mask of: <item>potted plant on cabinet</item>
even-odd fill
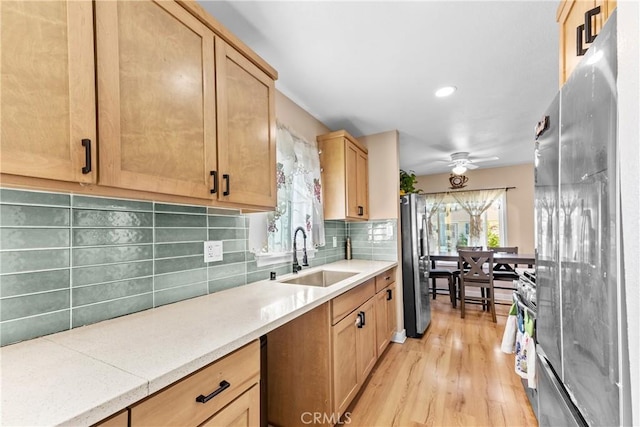
[[[419,193],[423,191],[420,189],[416,189],[415,185],[417,182],[417,177],[413,171],[408,172],[401,169],[400,172],[400,196],[412,193]]]

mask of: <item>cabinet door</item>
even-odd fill
[[[358,353],[356,339],[360,319],[357,310],[349,315],[332,327],[333,341],[333,364],[334,412],[344,413],[346,409],[358,390],[359,385],[358,380],[359,378],[357,365]]]
[[[96,37],[100,154],[100,183],[117,187],[203,198],[211,197],[212,178],[210,173],[216,166],[214,68],[214,34],[174,1],[139,0],[135,1],[96,1]]]
[[[396,331],[397,321],[396,317],[397,315],[396,284],[394,283],[389,285],[385,292],[386,293],[387,311],[387,336],[389,340],[393,339]]]
[[[216,39],[216,72],[218,119],[218,160],[221,191],[218,196],[219,200],[248,205],[275,207],[276,201],[275,98],[275,88],[273,80],[233,48],[220,39]]]
[[[366,379],[375,364],[377,360],[376,329],[376,318],[374,298],[371,298],[359,308],[355,311],[360,313],[364,321],[363,326],[358,329],[356,338],[357,348],[357,357],[358,383],[361,385]]]
[[[358,155],[359,151],[356,146],[347,140],[345,140],[345,170],[346,204],[347,208],[346,217],[359,218],[358,205],[359,200],[358,195],[358,169],[359,157]]]
[[[254,427],[260,425],[260,398],[259,385],[254,385],[253,387],[234,400],[227,406],[211,418],[203,423],[200,427]]]
[[[578,40],[576,32],[577,27],[584,24],[584,13],[595,7],[595,0],[566,0],[563,4],[562,14],[559,16],[560,32],[560,86],[566,81],[575,67],[582,57],[576,54]],[[585,41],[583,31],[582,36],[582,47],[587,49],[588,45]]]
[[[376,307],[376,341],[378,358],[383,352],[389,343],[388,328],[388,316],[387,303],[386,299],[387,295],[386,291],[381,291],[375,295]]]
[[[93,10],[91,1],[4,1],[0,2],[1,61],[0,100],[0,171],[4,173],[68,181],[95,182],[96,136],[95,93],[93,43]],[[83,139],[89,140],[91,145],[91,170],[86,169],[85,158],[88,149],[83,146]]]
[[[358,149],[357,154],[356,177],[357,175],[357,191],[356,195],[357,213],[358,217],[362,219],[368,219],[369,215],[368,214],[368,155],[359,150]]]

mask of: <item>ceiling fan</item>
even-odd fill
[[[470,158],[468,152],[457,152],[452,154],[451,155],[451,162],[448,166],[453,167],[452,172],[457,175],[460,175],[464,173],[469,169],[475,169],[479,167],[475,164],[477,163],[496,160],[500,159],[496,156],[484,158]]]

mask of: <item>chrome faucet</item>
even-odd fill
[[[306,239],[307,237],[303,227],[297,227],[294,232],[293,241],[293,273],[297,273],[301,270],[303,266],[308,267],[308,262],[306,248]],[[298,231],[301,231],[303,236],[303,254],[302,266],[299,265],[297,257],[297,250],[296,239]]]

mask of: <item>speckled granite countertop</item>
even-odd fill
[[[218,359],[397,264],[396,262],[349,260],[304,270],[301,274],[324,269],[357,272],[354,276],[326,288],[287,284],[267,280],[78,328],[0,348],[1,386],[0,424],[4,426],[25,425],[90,425],[128,406]],[[286,281],[292,274],[277,279]]]

